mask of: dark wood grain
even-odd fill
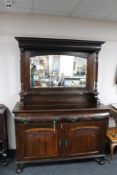
[[[15,115],[16,144],[17,156],[17,171],[21,173],[21,165],[24,163],[29,163],[68,160],[83,158],[100,157],[104,157],[104,148],[106,137],[106,132],[108,124],[109,112],[109,108],[105,107],[104,105],[100,104],[98,99],[97,84],[98,76],[97,78],[98,70],[98,53],[101,48],[101,44],[104,42],[98,41],[68,40],[64,39],[34,38],[23,38],[18,37],[19,46],[21,50],[21,84],[20,101],[15,106],[13,111]],[[33,56],[47,54],[51,54],[60,54],[75,55],[84,54],[87,61],[87,72],[86,81],[87,83],[86,88],[74,88],[76,87],[68,88],[63,87],[59,88],[30,88],[30,57]]]
[[[20,37],[16,37],[19,43],[19,47],[24,49],[27,50],[40,50],[47,51],[45,50],[58,51],[74,51],[79,52],[77,51],[88,52],[86,51],[95,52],[93,51],[98,52],[101,48],[101,44],[105,43],[101,41],[96,41],[80,40],[64,39],[60,39],[44,38],[38,38]]]

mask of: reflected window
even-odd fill
[[[87,67],[87,59],[85,58],[80,57],[76,56],[60,55],[46,55],[44,56],[39,56],[31,57],[30,60],[30,84],[31,88],[48,87],[82,87],[80,88],[86,87],[86,83]]]

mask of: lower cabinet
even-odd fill
[[[78,120],[73,121],[71,120],[65,121],[62,119],[51,119],[50,117],[50,121],[39,121],[35,121],[33,117],[28,117],[16,116],[15,121],[16,132],[17,162],[17,172],[21,172],[22,170],[22,165],[25,163],[43,162],[59,160],[76,159],[82,158],[99,157],[104,157],[104,148],[105,142],[106,130],[108,123],[108,117],[103,117],[95,120],[77,121]]]

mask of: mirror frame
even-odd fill
[[[80,94],[93,93],[97,93],[97,85],[98,65],[98,54],[101,48],[101,45],[105,42],[99,41],[78,40],[64,39],[44,38],[32,38],[20,37],[16,37],[17,42],[18,40],[21,56],[21,92],[20,94],[21,98],[21,102],[23,98],[24,100],[24,96],[34,94],[41,95],[45,94],[50,95],[58,95],[66,93],[69,95],[72,94]],[[58,54],[77,55],[80,53],[88,54],[87,63],[87,87],[85,88],[70,87],[70,88],[63,87],[59,88],[54,87],[42,88],[44,87],[36,88],[30,88],[30,68],[29,70],[30,62],[30,56],[38,55],[39,53],[42,54],[46,55],[49,53]]]

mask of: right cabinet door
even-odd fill
[[[90,156],[99,154],[103,154],[104,148],[105,137],[106,133],[107,121],[101,120],[103,121],[99,121],[81,122],[67,123],[66,126],[66,149],[66,156],[74,157],[75,156]]]

